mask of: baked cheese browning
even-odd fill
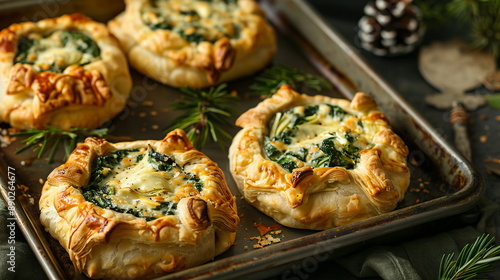
[[[238,38],[242,27],[246,25],[245,19],[239,11],[239,7],[236,0],[221,0],[203,1],[181,0],[166,1],[164,0],[152,0],[151,6],[143,8],[142,15],[142,21],[153,30],[159,29],[170,30],[176,33],[189,42],[199,43],[205,41],[213,43],[224,37],[233,38]]]
[[[346,112],[341,107],[328,104],[317,104],[319,105],[298,106],[276,114],[270,125],[270,135],[265,138],[264,149],[267,158],[278,163],[290,173],[294,169],[306,166],[315,168],[322,167],[344,167],[352,170],[359,160],[359,152],[374,145],[365,137],[364,124],[361,118]]]
[[[357,93],[351,101],[319,95],[313,96],[297,93],[288,85],[284,85],[273,95],[241,115],[235,123],[243,129],[236,134],[229,150],[230,170],[240,191],[248,202],[283,225],[291,227],[317,230],[331,228],[382,214],[394,209],[403,198],[409,183],[410,174],[405,162],[409,152],[404,142],[391,128],[383,113],[379,111],[374,99],[363,93]]]
[[[145,140],[112,144],[103,139],[89,137],[70,154],[67,162],[52,171],[45,182],[39,203],[41,222],[50,233],[67,251],[78,273],[82,272],[92,279],[152,279],[177,271],[206,263],[233,245],[239,221],[235,200],[228,189],[222,170],[204,154],[194,148],[182,129],[171,131],[162,141]]]
[[[37,33],[31,33],[18,39],[17,51],[14,63],[28,64],[32,65],[37,72],[48,71],[58,73],[63,72],[65,68],[71,65],[77,65],[82,66],[96,61],[100,59],[100,49],[96,43],[88,36],[78,31],[58,30],[50,34],[44,35]]]
[[[109,155],[97,157],[93,163],[89,185],[83,192],[83,196],[89,201],[101,207],[124,213],[129,213],[141,218],[151,220],[166,215],[173,215],[180,200],[185,197],[198,195],[203,188],[203,182],[193,174],[185,171],[171,158],[163,154],[154,151],[151,146],[147,149],[140,149],[118,150],[112,151]]]
[[[276,35],[271,25],[267,24],[263,11],[256,0],[126,0],[126,10],[108,23],[109,30],[118,38],[129,58],[130,64],[139,71],[167,85],[178,87],[186,86],[200,88],[208,87],[254,74],[269,64],[277,49]]]
[[[46,125],[67,130],[73,127],[84,128],[95,128],[108,121],[122,110],[129,95],[132,84],[127,61],[116,39],[108,30],[105,25],[80,14],[70,14],[55,18],[49,18],[34,22],[25,22],[14,24],[0,31],[0,121],[8,122],[11,126],[22,129],[43,129]]]

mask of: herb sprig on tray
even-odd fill
[[[16,155],[29,149],[39,153],[37,153],[37,158],[40,159],[48,152],[48,162],[52,163],[60,146],[64,146],[65,157],[67,157],[73,150],[78,142],[82,142],[85,138],[90,136],[103,137],[108,133],[107,128],[94,129],[76,128],[71,128],[70,131],[52,127],[47,127],[43,130],[35,129],[31,129],[19,132],[14,135],[27,136],[27,138],[21,141],[25,145],[17,150]]]
[[[480,50],[489,52],[497,58],[500,56],[500,1],[494,0],[448,0],[444,1],[428,0],[418,0],[414,2],[420,9],[423,15],[424,22],[428,28],[432,28],[441,27],[447,23],[453,22],[453,26],[460,25],[460,28],[465,30],[467,36],[471,44]]]
[[[475,279],[481,273],[488,272],[492,267],[492,263],[500,260],[500,246],[494,246],[494,238],[490,238],[488,234],[483,234],[477,238],[473,244],[468,244],[463,247],[456,259],[454,259],[454,253],[444,255],[441,261],[439,269],[439,280],[470,279]]]
[[[273,66],[265,70],[255,78],[255,83],[250,88],[253,92],[253,94],[261,96],[265,98],[277,92],[282,85],[287,84],[294,88],[295,90],[302,91],[303,86],[319,91],[326,89],[331,89],[331,84],[326,80],[320,77],[316,77],[315,75],[308,73],[296,68],[284,65],[273,65]]]
[[[180,98],[180,100],[172,105],[173,110],[183,111],[183,113],[173,120],[165,130],[168,131],[178,128],[185,130],[188,137],[196,148],[201,149],[209,138],[218,143],[222,150],[231,138],[231,135],[225,130],[232,125],[231,121],[232,115],[237,104],[237,95],[227,90],[227,84],[224,83],[206,90],[187,87],[179,88],[183,93]]]

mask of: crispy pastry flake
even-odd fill
[[[352,101],[321,96],[310,96],[293,91],[288,85],[284,85],[277,93],[241,115],[235,123],[243,129],[234,137],[229,153],[230,170],[241,192],[248,201],[261,211],[285,226],[309,229],[325,229],[357,221],[385,213],[394,209],[403,198],[409,183],[410,174],[406,162],[408,149],[402,139],[395,133],[373,99],[364,93],[357,93]]]
[[[139,71],[165,84],[176,87],[186,86],[200,88],[207,87],[253,74],[265,67],[275,54],[277,46],[275,33],[271,26],[267,23],[256,0],[224,0],[202,1],[188,0],[170,1],[148,0],[126,0],[126,10],[108,23],[109,28],[120,41],[129,58],[131,65]]]
[[[124,106],[132,85],[126,59],[116,40],[108,31],[105,25],[95,22],[79,13],[33,22],[26,22],[12,25],[0,32],[0,120],[22,129],[35,128],[39,129],[50,126],[66,129],[73,127],[94,128],[104,123],[120,112]]]
[[[74,264],[76,271],[81,272],[92,278],[119,279],[149,279],[207,262],[226,250],[233,244],[239,219],[237,215],[235,201],[226,184],[224,174],[215,163],[193,147],[182,130],[173,130],[161,141],[137,141],[112,144],[103,139],[89,138],[72,152],[66,163],[56,168],[48,177],[43,188],[40,200],[41,222],[51,234],[65,248]]]

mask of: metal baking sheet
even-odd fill
[[[373,96],[390,121],[396,132],[401,135],[410,148],[409,165],[411,172],[411,184],[404,200],[395,211],[373,218],[323,231],[300,230],[282,227],[282,233],[278,237],[283,241],[254,250],[255,241],[250,238],[260,235],[253,224],[276,224],[273,220],[259,212],[242,199],[228,169],[227,151],[221,151],[217,144],[209,144],[201,150],[220,165],[225,173],[228,184],[236,197],[241,221],[234,246],[207,264],[165,276],[158,279],[212,279],[241,278],[255,279],[279,273],[292,275],[291,264],[304,265],[306,261],[319,262],[341,254],[348,248],[375,238],[468,210],[476,204],[485,190],[477,173],[460,154],[434,131],[432,127],[358,56],[354,48],[347,43],[303,0],[276,0],[262,2],[270,21],[274,24],[278,32],[279,50],[273,62],[293,66],[326,78],[334,85],[333,90],[319,92],[329,96],[350,98],[356,91],[363,91]],[[60,245],[44,231],[38,219],[38,202],[43,181],[52,169],[59,165],[62,160],[49,165],[46,160],[33,160],[35,155],[30,153],[14,154],[21,145],[19,139],[1,150],[0,169],[1,194],[7,202],[13,202],[15,218],[47,275],[50,279],[87,279],[84,275],[75,274],[71,261]],[[178,113],[167,109],[181,94],[179,90],[162,85],[132,70],[134,84],[127,107],[109,124],[110,138],[119,139],[123,137],[135,140],[150,139],[162,139],[166,133],[163,129]],[[122,1],[113,1],[108,10],[96,12],[97,1],[78,1],[61,2],[59,7],[39,5],[0,17],[0,25],[5,27],[19,19],[29,19],[39,15],[36,11],[52,11],[50,17],[70,12],[78,11],[104,22],[116,15],[123,7]],[[249,87],[253,82],[253,77],[248,77],[228,84],[229,90],[237,90],[240,98],[235,117],[258,103],[260,99],[249,95]],[[8,188],[12,181],[9,171],[13,171],[15,183],[26,186],[16,189],[14,198]],[[224,128],[233,135],[239,130],[236,126]]]

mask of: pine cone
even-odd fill
[[[425,32],[420,11],[417,7],[411,4],[412,0],[376,0],[368,3],[364,9],[365,16],[360,19],[358,23],[359,28],[358,35],[362,47],[376,55],[383,56],[399,55],[411,52],[421,40]]]

